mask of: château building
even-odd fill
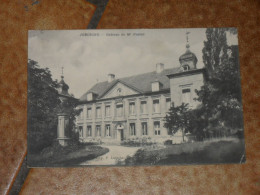
[[[79,100],[78,108],[82,110],[76,121],[80,136],[80,140],[86,142],[98,138],[105,142],[108,141],[121,141],[129,138],[142,137],[150,137],[153,139],[169,137],[167,129],[164,126],[164,118],[169,110],[172,102],[175,105],[179,105],[183,102],[188,103],[191,109],[196,107],[199,102],[195,101],[196,96],[195,89],[200,89],[204,82],[205,72],[205,68],[197,69],[197,58],[195,54],[190,51],[188,41],[185,53],[179,57],[179,67],[175,68],[165,69],[162,63],[155,64],[155,71],[123,78],[118,78],[113,74],[109,74],[107,80],[96,84],[84,94]]]

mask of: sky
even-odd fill
[[[93,86],[98,82],[106,81],[109,73],[115,74],[116,78],[120,78],[155,71],[156,63],[163,63],[165,68],[172,68],[180,66],[179,62],[179,58],[186,50],[186,32],[190,32],[189,37],[190,51],[194,53],[198,59],[197,68],[203,68],[202,53],[203,41],[206,40],[205,33],[206,29],[202,28],[194,29],[148,29],[116,30],[46,30],[42,31],[30,30],[28,36],[28,58],[37,61],[41,68],[48,67],[52,74],[52,79],[60,81],[63,66],[64,80],[69,86],[69,93],[73,93],[76,98],[79,98]],[[228,35],[228,44],[237,44],[237,36]]]

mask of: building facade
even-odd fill
[[[164,119],[172,103],[179,105],[183,102],[188,103],[191,109],[196,107],[199,103],[194,100],[196,97],[195,89],[200,89],[204,82],[205,74],[205,69],[197,69],[197,60],[196,55],[189,50],[189,45],[187,42],[186,51],[179,59],[180,64],[178,68],[164,69],[164,64],[160,63],[156,64],[155,71],[147,73],[124,78],[116,79],[114,74],[109,74],[107,81],[98,83],[95,85],[80,98],[78,108],[82,110],[76,121],[81,141],[86,142],[97,139],[107,142],[112,141],[120,141],[132,138],[149,137],[153,139],[163,139],[169,137],[167,129],[164,126]]]

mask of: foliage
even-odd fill
[[[52,166],[50,167],[57,166],[59,167],[64,166],[78,166],[82,163],[95,158],[103,155],[109,151],[109,149],[94,145],[85,144],[73,142],[70,142],[68,146],[62,146],[57,142],[59,141],[55,141],[50,147],[45,148],[39,153],[31,155],[28,156],[27,161],[28,165],[33,166],[42,166],[40,167]]]
[[[37,151],[41,149],[45,146],[51,145],[51,140],[55,138],[56,134],[57,124],[57,117],[55,108],[60,102],[56,88],[57,88],[58,84],[57,82],[52,80],[50,70],[47,68],[44,69],[40,68],[37,62],[29,59],[28,64],[28,151]]]
[[[244,163],[245,161],[244,155],[245,149],[244,144],[244,140],[238,140],[234,138],[232,139],[224,139],[216,141],[212,140],[213,141],[202,142],[186,143],[171,145],[166,145],[166,147],[155,150],[152,148],[145,148],[139,149],[135,155],[131,157],[127,157],[125,161],[126,165],[160,165],[187,164],[191,164],[226,163]]]
[[[121,145],[135,147],[150,145],[156,144],[151,140],[151,137],[133,137],[135,138],[131,138],[124,140],[125,141],[121,142]]]
[[[234,35],[238,34],[235,28],[210,28],[206,30],[206,36],[207,40],[204,42],[203,55],[203,61],[207,71],[207,75],[204,84],[200,90],[195,90],[198,97],[194,99],[201,103],[196,109],[190,110],[184,109],[184,107],[176,107],[172,106],[165,119],[166,120],[165,127],[169,129],[169,134],[175,133],[178,129],[182,129],[184,133],[188,131],[194,135],[195,135],[198,140],[203,140],[204,138],[216,136],[223,136],[228,135],[231,131],[231,129],[238,129],[242,130],[243,126],[241,91],[240,80],[238,48],[237,46],[228,46],[226,36],[227,32]]]
[[[188,104],[186,104],[182,103],[180,106],[176,106],[176,108],[173,103],[168,113],[165,118],[164,128],[165,126],[168,130],[168,133],[173,135],[174,134],[179,130],[183,131],[182,132],[183,142],[184,140],[184,134],[189,131],[190,127],[191,116],[188,108]]]
[[[70,113],[69,120],[70,118],[70,123],[69,130],[72,130],[74,128],[74,124],[75,116],[79,113],[74,108],[76,103],[73,99],[69,99],[64,101],[60,101],[59,95],[57,89],[60,85],[52,79],[51,71],[47,68],[40,68],[39,64],[36,61],[28,59],[28,64],[28,152],[39,152],[44,148],[50,146],[57,137],[57,114],[65,109]],[[71,136],[76,138],[75,132]]]
[[[237,46],[227,46],[226,35],[228,29],[217,29],[207,29],[206,31],[207,41],[204,42],[203,55],[203,60],[209,76],[201,90],[196,90],[198,97],[196,100],[200,101],[202,104],[195,112],[201,118],[196,120],[201,122],[203,125],[204,136],[209,136],[210,133],[216,134],[216,132],[209,132],[216,127],[223,127],[223,129],[234,128],[243,128],[242,105],[241,94],[240,77]],[[236,31],[231,31],[231,33],[236,34]],[[231,50],[231,55],[227,52]]]
[[[208,28],[206,31],[206,35],[207,41],[204,41],[204,47],[202,51],[203,53],[203,62],[210,76],[214,73],[215,70],[219,65],[221,61],[221,59],[226,57],[227,53],[226,54],[227,49],[226,34],[226,30],[222,28]]]

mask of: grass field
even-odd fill
[[[245,162],[245,157],[244,153],[245,151],[244,144],[244,140],[233,139],[225,140],[215,140],[203,142],[186,143],[173,145],[168,145],[163,148],[157,149],[153,147],[146,147],[138,150],[136,154],[132,157],[128,157],[125,161],[126,165],[160,165],[183,164],[208,164],[231,163],[240,163],[240,161]]]
[[[49,147],[43,150],[41,153],[37,154],[30,154],[27,158],[27,162],[28,166],[33,167],[66,167],[71,166],[69,167],[77,166],[81,163],[90,160],[107,153],[109,150],[106,148],[101,147],[96,145],[90,145],[76,144],[63,147],[57,144],[55,144],[51,147]]]

